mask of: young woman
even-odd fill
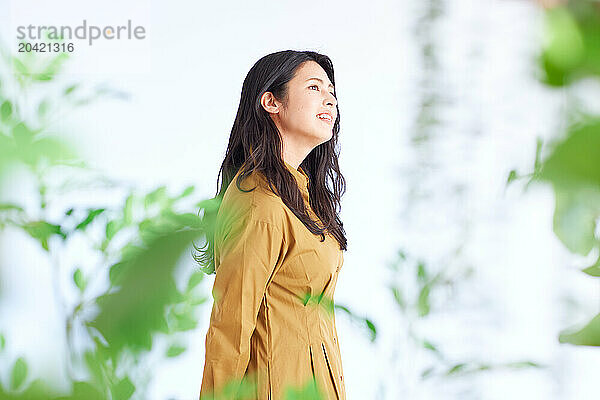
[[[333,308],[333,296],[347,241],[338,212],[341,197],[345,190],[345,181],[339,169],[336,151],[340,119],[336,96],[333,65],[329,57],[315,52],[287,50],[267,55],[256,62],[244,80],[240,103],[220,172],[224,178],[216,198],[220,206],[215,218],[214,240],[203,255],[195,258],[210,272],[217,271],[212,292],[214,301],[205,343],[206,351],[200,398],[207,399],[221,392],[233,382],[235,390],[222,398],[284,399],[287,389],[302,389],[310,385],[320,391],[324,399],[345,399],[345,388]],[[245,387],[251,390],[248,398],[234,391]]]

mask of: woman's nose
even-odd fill
[[[328,96],[326,100],[326,104],[335,106],[337,103],[336,98],[332,96]]]

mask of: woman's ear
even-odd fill
[[[279,103],[272,93],[267,91],[261,97],[261,104],[262,106],[268,113],[273,114],[278,114],[281,108],[281,103]]]

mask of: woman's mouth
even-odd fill
[[[333,123],[333,119],[332,116],[326,113],[320,113],[322,114],[317,114],[317,118],[326,123],[330,125],[334,124]]]

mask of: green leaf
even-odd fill
[[[541,160],[541,154],[543,143],[543,139],[537,136],[536,141],[536,149],[535,153],[534,170],[536,174],[540,172],[539,171],[542,165]]]
[[[430,350],[436,353],[439,353],[439,351],[436,346],[435,346],[430,342],[426,340],[423,340],[422,343],[423,348]]]
[[[31,130],[25,123],[21,122],[13,128],[13,136],[15,144],[15,150],[17,157],[25,163],[32,166],[37,166],[39,162],[43,159],[49,160],[53,164],[76,161],[76,152],[69,144],[58,138],[54,137],[44,137],[34,140],[36,135],[42,130]]]
[[[67,96],[73,93],[79,86],[79,84],[74,84],[69,86],[64,90],[64,94]]]
[[[176,197],[176,199],[180,199],[189,195],[192,194],[195,189],[194,185],[190,185],[183,190],[181,194]]]
[[[123,210],[123,217],[124,225],[130,225],[133,221],[133,209],[134,195],[130,194],[127,198],[124,205]]]
[[[186,331],[195,329],[197,325],[197,321],[188,313],[179,314],[173,313],[176,321],[176,326],[175,331]]]
[[[166,186],[163,185],[154,190],[146,195],[144,199],[144,205],[146,209],[150,207],[151,205],[165,201],[167,199]]]
[[[115,219],[117,220],[112,220],[107,223],[105,230],[105,231],[106,238],[109,242],[115,235],[124,225],[123,221],[119,219]]]
[[[304,306],[306,306],[311,299],[312,297],[311,292],[304,292],[301,298],[301,301]]]
[[[93,321],[88,321],[87,325],[96,329],[109,344],[110,353],[115,356],[126,348],[134,354],[151,349],[154,334],[160,332],[168,332],[168,326],[165,317],[168,307],[179,302],[181,297],[174,279],[174,270],[181,256],[195,238],[201,235],[201,231],[189,229],[178,231],[171,231],[156,237],[144,248],[129,244],[123,248],[122,260],[112,266],[109,275],[112,282],[119,283],[116,289],[97,298],[96,301],[99,311]],[[179,328],[194,329],[197,323],[187,315],[178,319]]]
[[[84,279],[83,274],[80,268],[77,268],[74,272],[73,276],[73,280],[76,285],[80,290],[82,292],[84,291],[87,284],[87,283]]]
[[[31,144],[36,133],[36,132],[31,130],[23,121],[13,127],[13,137],[18,147],[25,148]]]
[[[401,310],[406,311],[406,307],[407,305],[402,293],[398,287],[391,287],[392,292],[395,300],[398,305],[400,306]]]
[[[600,277],[600,256],[595,263],[595,264],[582,270],[585,273],[591,276],[598,277]]]
[[[546,40],[545,54],[548,61],[555,69],[566,72],[575,68],[583,61],[585,48],[582,33],[575,19],[565,7],[554,7],[547,10],[545,16]]]
[[[433,373],[435,371],[435,367],[429,367],[421,372],[421,377],[422,379],[426,379],[430,377]]]
[[[8,122],[10,119],[13,113],[13,109],[12,104],[9,100],[6,100],[1,104],[0,109],[0,119],[4,122]]]
[[[480,371],[484,371],[492,369],[492,366],[488,364],[479,364],[475,369],[475,370],[471,372]]]
[[[370,333],[370,341],[373,342],[376,340],[377,335],[377,331],[376,327],[372,321],[368,319],[365,319],[365,323]]]
[[[0,352],[4,350],[5,346],[6,343],[5,338],[3,334],[0,334]]]
[[[27,376],[27,371],[28,369],[27,364],[23,357],[18,358],[13,366],[10,377],[10,387],[13,391],[19,389],[25,380]]]
[[[173,346],[170,346],[166,353],[166,357],[173,358],[171,357],[176,357],[185,352],[186,348],[182,346],[175,345],[171,345]]]
[[[9,203],[0,203],[0,211],[15,210],[17,211],[24,212],[24,209],[21,207],[17,205]]]
[[[517,369],[534,367],[532,368],[543,368],[543,366],[538,363],[537,363],[530,361],[517,361],[519,362],[514,362],[506,363],[507,367]]]
[[[568,331],[564,331],[559,334],[559,343],[568,343],[576,345],[593,346],[600,346],[600,313],[589,322],[589,323],[579,330],[574,332]]]
[[[582,187],[567,189],[559,188],[555,188],[555,210],[553,218],[553,226],[555,234],[570,251],[585,256],[597,245],[597,241],[595,237],[596,220],[600,214],[600,189],[591,187],[585,188]]]
[[[467,364],[465,363],[460,363],[451,367],[446,373],[446,375],[451,375],[456,374],[464,370],[467,366]]]
[[[508,185],[517,178],[517,174],[516,170],[511,170],[509,173],[507,180],[506,185]]]
[[[430,310],[429,296],[430,292],[430,287],[427,283],[421,290],[419,294],[417,305],[418,313],[420,317],[423,317],[429,314]]]
[[[33,161],[29,164],[35,164],[35,161],[42,159],[46,159],[53,163],[76,161],[77,157],[76,152],[69,144],[58,138],[52,137],[44,137],[32,143],[27,152],[28,156]]]
[[[353,314],[351,310],[344,306],[336,303],[335,308],[341,310],[345,312],[351,316],[353,316]],[[307,302],[306,298],[311,296],[310,295],[308,292],[306,297],[305,295],[305,299]]]
[[[105,211],[105,210],[106,209],[103,208],[99,209],[90,209],[88,210],[88,214],[85,219],[76,226],[75,230],[85,230],[86,227],[99,215]]]
[[[66,234],[62,232],[61,226],[53,224],[43,221],[32,221],[20,226],[31,236],[39,241],[43,248],[47,251],[49,251],[48,242],[51,236],[56,235],[62,236],[63,240],[67,238]]]
[[[283,400],[324,400],[327,398],[322,392],[319,386],[314,378],[312,379],[307,379],[305,384],[301,386],[297,387],[290,384],[284,385],[284,393]],[[251,387],[247,390],[250,395],[256,390]]]
[[[113,400],[128,400],[132,396],[135,391],[135,387],[129,378],[130,377],[125,377],[118,382],[112,389],[111,391],[113,395]]]
[[[558,143],[543,164],[541,169],[539,178],[553,183],[555,186],[569,188],[581,185],[586,186],[600,186],[600,157],[598,157],[598,149],[600,149],[600,118],[595,118],[570,126],[566,139]]]
[[[417,277],[420,282],[425,282],[427,279],[427,275],[424,263],[422,261],[418,263],[417,272]]]
[[[43,118],[48,114],[50,107],[50,100],[48,99],[43,99],[38,105],[37,110],[38,116],[42,118]]]
[[[400,249],[397,253],[397,256],[400,260],[405,261],[407,258],[407,256],[404,250]]]
[[[596,265],[594,265],[584,269],[583,272],[591,276],[598,277],[600,277],[600,264]]]
[[[188,292],[194,288],[200,283],[203,281],[205,275],[203,272],[199,271],[194,271],[196,272],[192,273],[188,281],[187,290]]]
[[[12,59],[14,69],[20,74],[26,76],[30,75],[29,74],[29,72],[27,68],[18,58],[14,57]]]

